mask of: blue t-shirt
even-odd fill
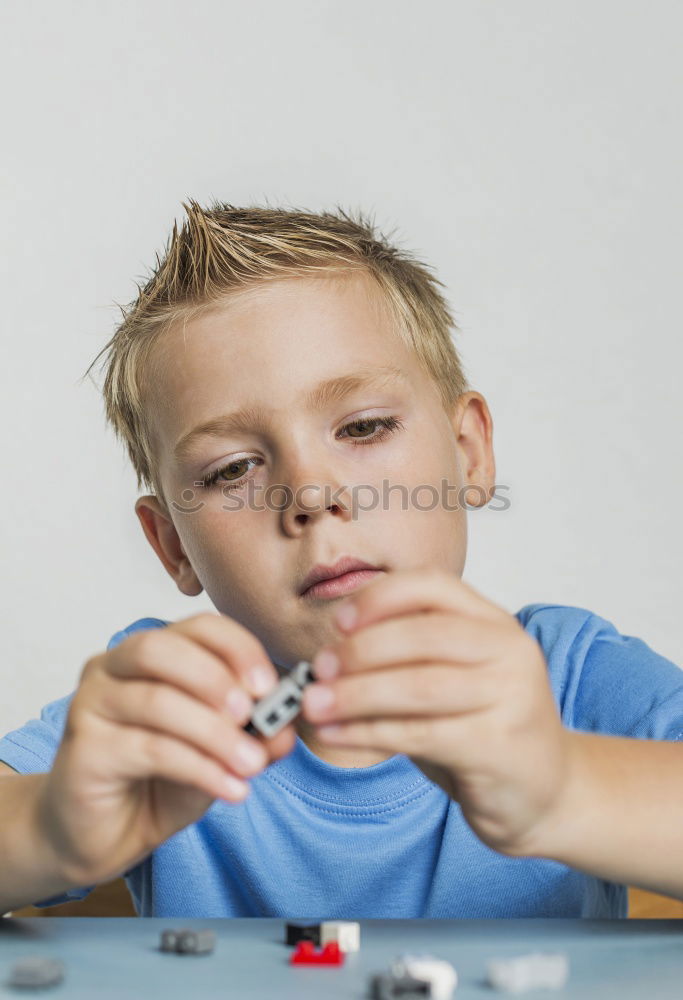
[[[567,917],[627,917],[627,889],[544,858],[511,858],[486,847],[469,828],[458,805],[401,753],[367,768],[344,768],[320,760],[298,737],[293,751],[250,780],[251,794],[237,805],[216,799],[200,820],[170,837],[124,875],[138,915],[162,917],[273,917],[299,919]],[[626,737],[672,740],[683,739],[683,670],[635,637],[622,635],[607,621],[583,608],[533,603],[522,608],[515,617],[543,648],[556,701],[565,727]],[[0,739],[0,759],[22,773],[49,772],[61,739],[72,694],[45,706],[40,716]],[[142,618],[111,637],[109,649],[139,629],[165,626],[169,622]],[[40,907],[85,897],[93,885],[34,903]]]

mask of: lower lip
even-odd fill
[[[304,592],[303,597],[331,598],[344,595],[354,590],[361,584],[371,579],[383,571],[379,570],[355,570],[333,578],[317,583]]]

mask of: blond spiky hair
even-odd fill
[[[400,337],[412,349],[437,386],[446,411],[469,388],[450,333],[457,326],[437,285],[445,288],[412,253],[396,249],[360,211],[356,218],[338,207],[336,213],[254,206],[240,208],[218,201],[206,210],[192,199],[182,204],[188,216],[179,233],[175,222],[162,260],[156,253],[157,266],[128,307],[118,306],[123,318],[112,337],[87,368],[84,378],[104,352],[108,351],[103,391],[106,418],[126,447],[136,473],[139,490],[146,487],[165,503],[153,447],[149,403],[153,390],[151,350],[172,324],[190,319],[235,292],[272,280],[307,276],[314,272],[340,273],[360,270],[374,277]]]

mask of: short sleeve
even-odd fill
[[[558,701],[563,721],[569,728],[626,737],[676,741],[683,740],[683,669],[655,651],[642,639],[619,632],[611,622],[583,608],[558,605],[529,605],[519,613],[522,624],[540,642],[546,656],[552,685]]]
[[[114,634],[109,641],[106,647],[107,651],[116,646],[129,636],[136,632],[148,629],[164,627],[170,623],[165,620],[154,618],[143,618],[137,620],[130,625]]]
[[[25,774],[47,772],[51,770],[56,753],[62,738],[70,704],[75,692],[49,703],[42,708],[38,719],[30,719],[20,728],[10,732],[0,739],[0,759],[19,772]]]
[[[574,706],[575,724],[577,729],[635,738],[678,741],[683,739],[683,670],[673,662],[656,652],[645,641],[633,636],[620,634],[612,624],[601,618],[592,624],[590,644],[586,650]]]

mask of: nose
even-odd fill
[[[295,468],[290,468],[289,474],[278,481],[283,485],[280,491],[282,496],[281,515],[284,530],[288,533],[295,533],[305,525],[330,515],[336,516],[348,521],[351,517],[351,505],[347,484],[343,483],[337,475],[332,474],[328,464],[322,472],[320,464],[309,462],[299,462]]]

